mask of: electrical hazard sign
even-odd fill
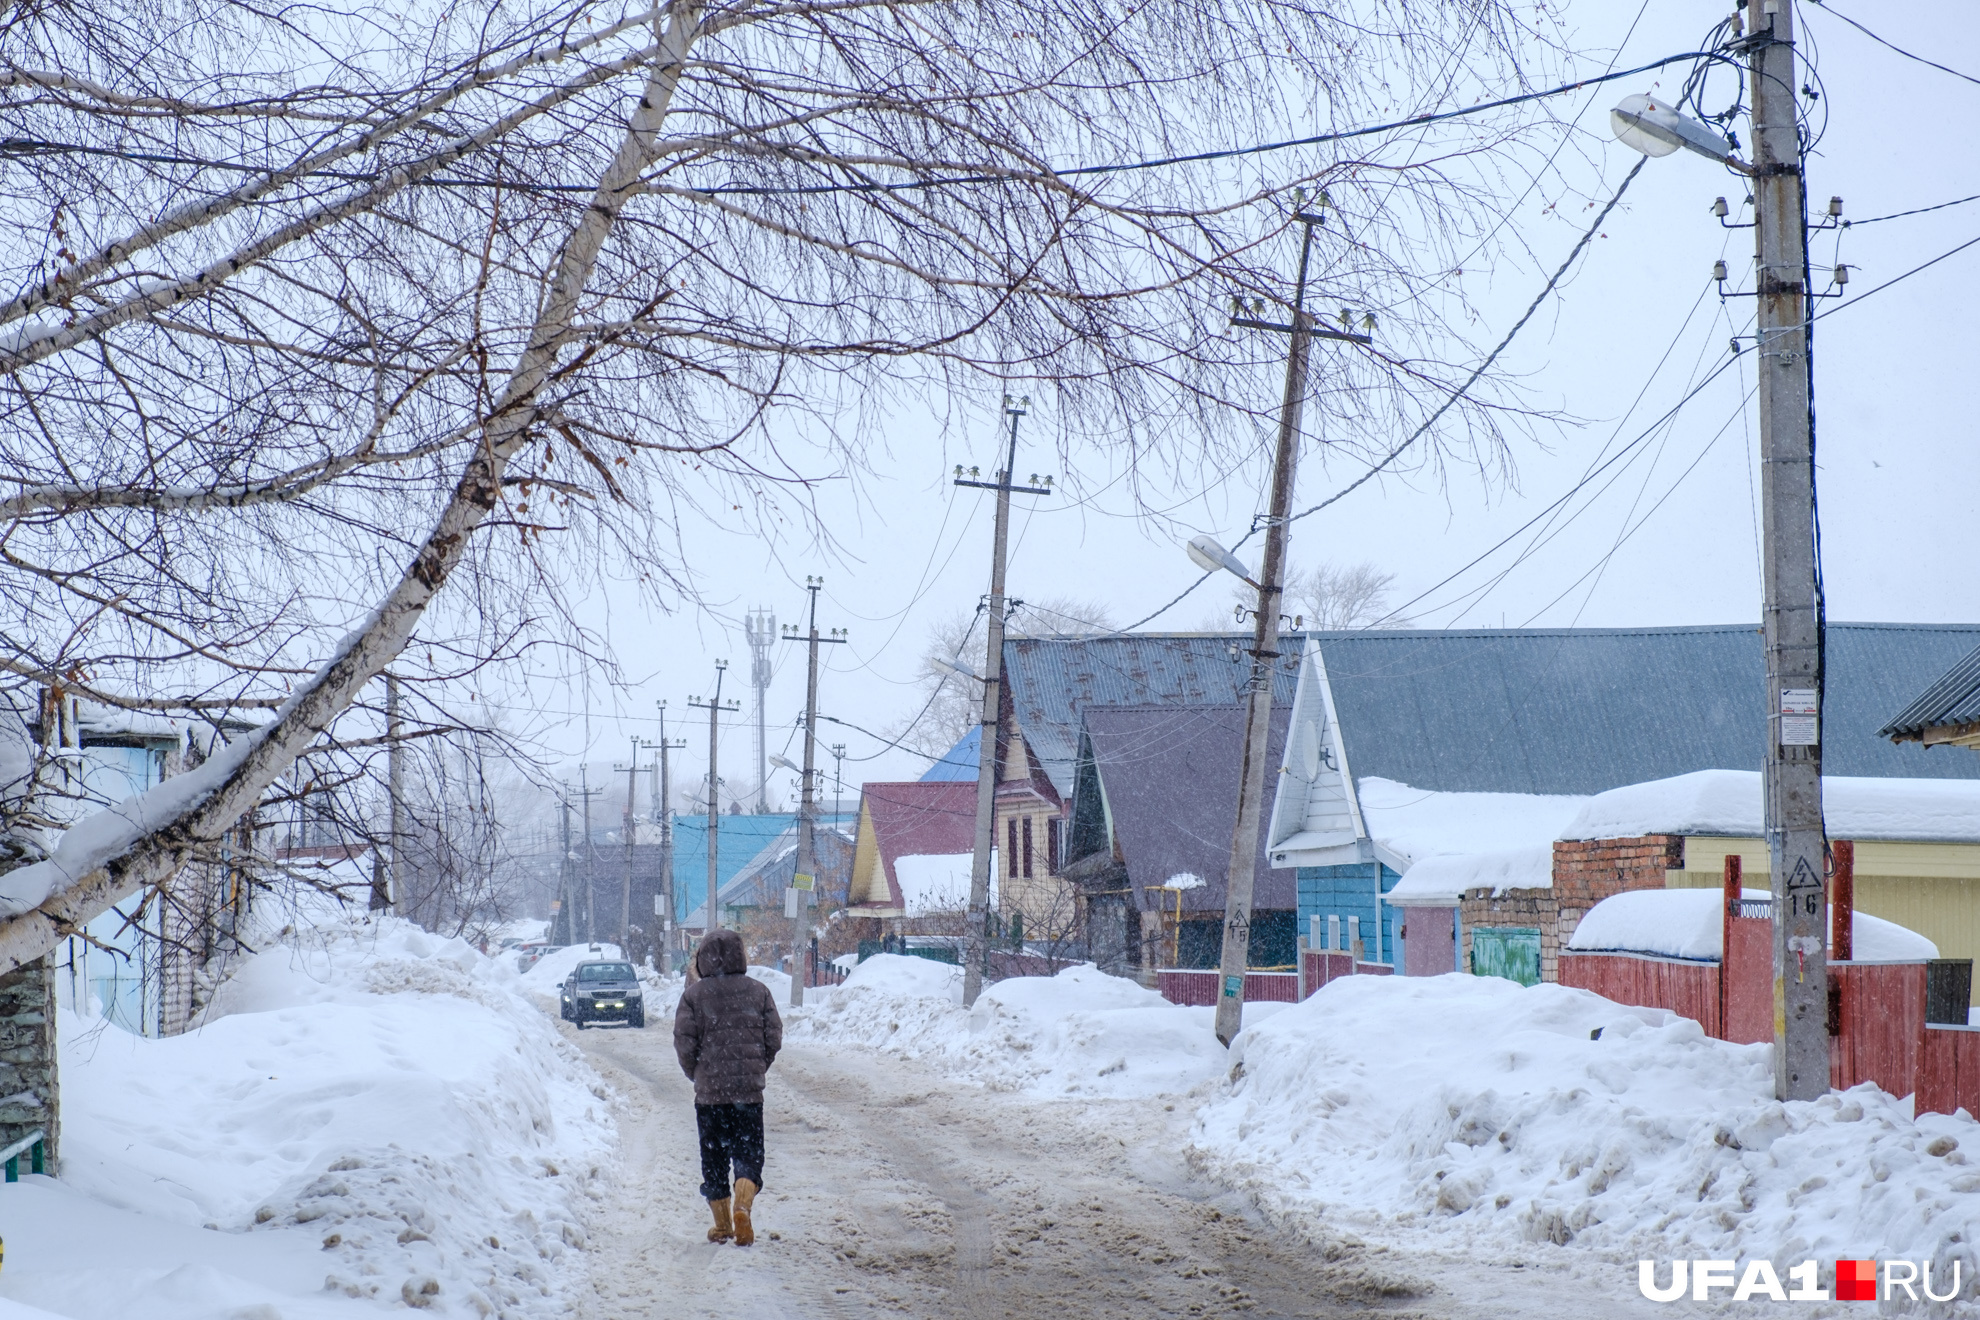
[[[1780,745],[1784,747],[1797,746],[1814,746],[1819,744],[1819,703],[1817,689],[1784,689],[1780,693]]]

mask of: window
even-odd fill
[[[1018,824],[1016,817],[1007,818],[1007,873],[1012,879],[1019,875],[1019,857]]]
[[[1031,878],[1034,874],[1034,840],[1032,824],[1032,817],[1023,817],[1023,837],[1022,842],[1023,864],[1022,870],[1024,878]]]
[[[583,981],[611,981],[636,979],[630,963],[589,963],[581,965],[578,969],[578,980]]]
[[[1054,817],[1046,820],[1046,844],[1047,850],[1046,871],[1047,875],[1056,875],[1060,868],[1060,839],[1063,822],[1060,818]]]

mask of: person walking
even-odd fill
[[[693,960],[697,978],[682,995],[675,1020],[674,1043],[681,1068],[694,1085],[703,1179],[700,1190],[714,1214],[708,1241],[753,1244],[752,1205],[761,1187],[765,1148],[762,1099],[766,1075],[782,1045],[782,1023],[769,988],[748,976],[745,949],[737,931],[718,929],[705,937]]]

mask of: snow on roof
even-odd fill
[[[1584,952],[1623,952],[1714,962],[1722,956],[1723,926],[1722,889],[1654,889],[1627,891],[1600,901],[1582,917],[1568,943],[1569,950]],[[1858,961],[1914,961],[1939,957],[1935,943],[1904,927],[1859,911],[1854,914],[1852,926],[1853,956]],[[1769,891],[1749,888],[1742,891],[1743,899],[1767,900]],[[1825,939],[1833,924],[1825,916]]]
[[[1461,854],[1441,854],[1427,857],[1411,866],[1400,881],[1382,898],[1391,906],[1456,906],[1467,888],[1490,887],[1495,897],[1513,889],[1552,889],[1552,844],[1548,843],[1521,848]]]
[[[1445,854],[1499,852],[1550,843],[1590,799],[1582,796],[1428,791],[1377,777],[1363,777],[1356,784],[1367,833],[1395,869],[1405,871],[1424,858]]]
[[[1652,834],[1758,837],[1762,832],[1761,776],[1757,771],[1707,770],[1613,789],[1594,796],[1556,837],[1569,840],[1635,837]],[[1980,781],[1824,776],[1824,812],[1828,830],[1833,836],[1862,840],[1958,842],[1980,842]]]
[[[969,901],[973,853],[950,854],[910,854],[895,858],[894,871],[906,915],[911,917],[966,909]],[[996,850],[992,849],[990,870],[992,897],[994,902],[997,873]]]

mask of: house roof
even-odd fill
[[[1899,741],[1922,741],[1927,729],[1980,724],[1980,647],[1967,654],[1933,682],[1878,731],[1880,736]]]
[[[1083,711],[1090,706],[1162,705],[1186,707],[1235,704],[1248,675],[1250,633],[1138,633],[1107,636],[1030,636],[1005,639],[1003,662],[1017,724],[1027,744],[1061,797],[1071,797]],[[1275,704],[1290,706],[1297,684],[1297,646],[1286,646],[1277,674]]]
[[[778,834],[727,879],[718,881],[717,900],[722,907],[754,905],[770,901],[773,893],[786,887],[795,871],[795,857],[797,850],[797,825],[793,823]],[[827,840],[835,838],[847,846],[851,842],[844,827],[831,819],[820,819],[814,833],[814,851],[820,853],[830,846]],[[700,899],[681,924],[691,928],[706,928],[705,869],[702,874]],[[814,864],[823,872],[823,861]],[[725,850],[718,845],[718,859]]]
[[[878,854],[878,868],[890,892],[883,898],[872,895],[854,907],[890,912],[903,907],[903,892],[894,868],[900,857],[969,853],[974,851],[977,784],[972,781],[941,781],[870,782],[862,786],[860,848],[866,846],[867,825]],[[856,853],[854,863],[855,883],[868,864],[868,859]]]
[[[719,900],[739,871],[757,859],[771,843],[795,824],[795,813],[721,815],[717,838],[717,891]],[[685,925],[689,907],[698,900],[705,902],[707,879],[707,815],[675,815],[674,820],[674,889],[678,921]],[[820,825],[847,824],[842,818],[820,816]]]
[[[1759,766],[1764,749],[1764,654],[1760,632],[1749,626],[1638,629],[1399,631],[1310,634],[1322,658],[1354,777],[1379,776],[1423,789],[1583,795],[1708,768]],[[1825,774],[1882,777],[1980,778],[1980,758],[1929,757],[1922,747],[1894,745],[1879,735],[1886,713],[1980,643],[1980,625],[1830,624],[1827,629],[1823,749]]]
[[[973,726],[939,759],[921,776],[920,782],[975,782],[979,773],[979,752],[981,741],[981,724]]]
[[[1222,912],[1235,825],[1245,709],[1234,702],[1212,705],[1087,706],[1083,724],[1114,838],[1139,903],[1174,907],[1175,894],[1146,894],[1179,874],[1199,877],[1204,884],[1181,891],[1182,910]],[[1295,876],[1268,866],[1262,839],[1254,870],[1254,908],[1279,909],[1297,907]],[[1278,766],[1291,713],[1289,704],[1275,704],[1265,764]]]

